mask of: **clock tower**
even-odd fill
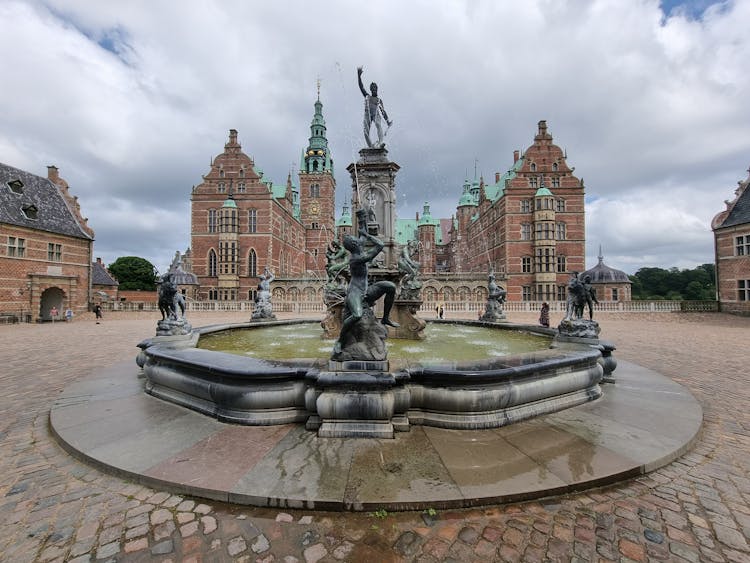
[[[314,106],[315,110],[310,129],[309,143],[301,158],[299,175],[300,197],[300,219],[305,229],[305,270],[317,272],[322,275],[325,271],[326,261],[326,249],[330,241],[335,238],[335,185],[333,161],[326,137],[326,127],[322,112],[322,104],[320,100],[320,82],[318,82],[318,96]]]

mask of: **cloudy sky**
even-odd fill
[[[710,218],[723,209],[750,164],[750,0],[661,2],[655,0],[333,1],[310,3],[286,1],[204,1],[3,0],[0,4],[0,161],[44,176],[48,163],[57,165],[96,232],[95,254],[108,263],[122,255],[143,255],[163,271],[176,251],[189,247],[189,195],[227,139],[229,128],[237,128],[244,151],[277,183],[298,167],[301,150],[307,145],[318,79],[336,168],[338,212],[351,190],[346,168],[362,146],[361,123],[362,101],[356,82],[356,66],[364,65],[364,81],[376,81],[393,125],[387,140],[391,158],[400,164],[398,215],[411,218],[429,199],[434,214],[447,218],[454,212],[465,176],[483,175],[489,179],[511,167],[513,150],[528,148],[542,118],[587,187],[587,266],[593,266],[601,243],[608,264],[631,273],[644,266],[691,268],[714,260]]]

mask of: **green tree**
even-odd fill
[[[127,256],[118,258],[108,266],[108,270],[119,281],[119,289],[124,290],[141,290],[152,291],[156,289],[157,277],[157,269],[146,259],[134,256]]]

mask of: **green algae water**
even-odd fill
[[[512,330],[496,329],[469,325],[428,323],[425,332],[426,338],[420,341],[397,339],[387,339],[388,358],[409,360],[424,363],[440,363],[460,361],[491,359],[508,355],[539,351],[549,348],[551,341],[550,337]],[[199,339],[198,348],[226,352],[249,357],[272,360],[286,360],[304,358],[327,359],[332,351],[334,340],[321,338],[322,331],[318,323],[302,323],[288,325],[228,330],[204,335]]]

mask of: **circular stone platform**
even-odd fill
[[[602,384],[604,395],[597,401],[501,428],[467,431],[415,426],[391,440],[320,438],[301,424],[274,426],[242,426],[227,424],[145,394],[137,366],[130,362],[117,365],[66,388],[50,411],[50,426],[63,447],[75,455],[110,472],[162,490],[240,504],[331,510],[402,510],[459,507],[525,500],[600,486],[648,472],[666,464],[686,452],[697,437],[702,421],[702,409],[687,389],[665,377],[637,365],[619,359],[615,384]]]

